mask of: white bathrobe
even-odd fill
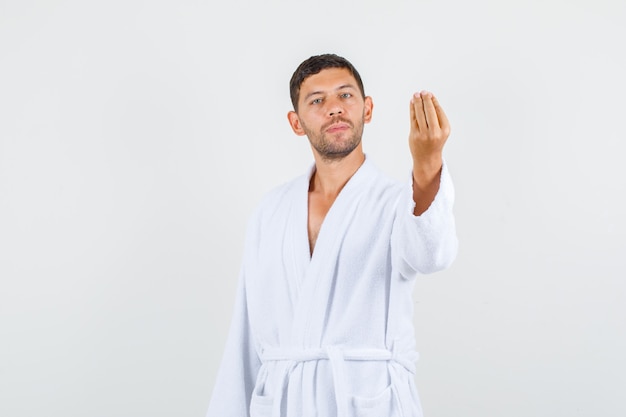
[[[428,210],[420,216],[414,216],[411,180],[405,183],[389,180],[367,159],[344,187],[324,219],[312,257],[309,248],[307,225],[307,207],[309,182],[314,166],[308,173],[270,192],[262,201],[249,223],[233,319],[225,351],[208,410],[208,417],[366,417],[413,417],[423,415],[414,381],[416,359],[412,293],[415,276],[445,269],[456,257],[457,243],[452,206],[455,193],[445,164],[438,193]]]

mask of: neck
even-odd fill
[[[324,159],[314,151],[315,163],[315,171],[311,179],[309,191],[319,193],[328,197],[332,198],[336,197],[348,181],[360,167],[366,159],[360,145],[355,150],[345,157],[339,160],[330,160]]]

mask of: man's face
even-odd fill
[[[373,104],[370,97],[363,98],[355,79],[346,68],[329,68],[322,71],[305,79],[301,86],[297,112],[290,112],[288,116],[293,130],[298,135],[307,135],[312,147],[324,160],[338,160],[344,158],[360,145],[364,124],[370,122]]]

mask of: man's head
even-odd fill
[[[302,63],[292,77],[291,84],[295,110],[288,113],[289,122],[294,132],[300,136],[307,136],[316,156],[327,161],[341,160],[355,151],[362,154],[361,141],[364,124],[371,120],[373,106],[372,99],[364,95],[363,86],[360,76],[348,61],[335,55],[322,55],[310,58]]]
[[[363,82],[356,68],[346,59],[334,54],[324,54],[313,56],[302,62],[295,71],[292,76],[290,82],[290,95],[294,111],[298,112],[301,87],[303,82],[309,77],[316,74],[325,69],[332,68],[345,68],[351,73],[355,80],[363,98],[365,97]]]

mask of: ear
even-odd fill
[[[373,101],[371,97],[370,96],[366,96],[364,100],[364,114],[363,119],[364,117],[364,123],[368,123],[370,122],[372,118],[373,106]]]
[[[299,117],[295,111],[289,111],[287,116],[290,125],[295,134],[299,136],[304,136],[305,132],[299,119]]]

